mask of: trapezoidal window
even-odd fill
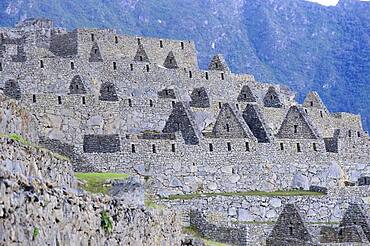
[[[115,43],[118,44],[118,38],[119,37],[115,36]]]
[[[298,143],[296,144],[297,152],[301,152],[301,148],[300,143]]]
[[[282,143],[280,143],[280,150],[283,151],[284,149],[284,144]]]
[[[245,149],[248,153],[250,150],[249,142],[246,142],[245,145]]]
[[[316,143],[313,143],[313,150],[316,151],[317,151],[317,147]]]
[[[163,48],[163,41],[162,40],[158,41],[160,42],[160,48]]]
[[[154,143],[152,146],[152,151],[153,153],[157,153],[156,145]]]
[[[176,145],[174,144],[171,145],[171,150],[172,152],[176,152]]]
[[[229,142],[227,142],[227,147],[228,151],[231,151],[232,150],[231,143]]]
[[[211,143],[209,143],[209,151],[212,152],[213,152],[213,144]]]
[[[132,153],[136,153],[136,149],[135,144],[132,144],[131,147],[131,151]]]
[[[93,34],[91,34],[91,41],[94,42],[95,40],[95,35]]]
[[[0,72],[3,71],[3,67],[1,61],[0,64]]]

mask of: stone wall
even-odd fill
[[[0,92],[0,134],[4,134],[17,133],[27,140],[32,142],[36,142],[38,137],[37,127],[36,119],[28,110],[21,106],[21,103],[15,100],[10,100]]]
[[[358,203],[363,205],[369,215],[370,213],[370,188],[350,187],[336,192],[321,196],[278,196],[274,197],[260,196],[240,196],[236,195],[232,196],[219,196],[194,198],[190,200],[160,200],[161,203],[169,207],[175,207],[183,211],[189,211],[196,208],[206,213],[215,214],[223,221],[247,223],[265,223],[277,221],[278,217],[282,211],[285,205],[291,203],[295,205],[302,217],[303,221],[311,224],[318,223],[339,223],[350,203]]]
[[[0,166],[12,172],[24,175],[28,177],[36,177],[41,178],[45,181],[49,181],[58,186],[72,188],[76,188],[76,182],[70,161],[64,157],[57,155],[50,151],[42,148],[29,145],[25,145],[10,139],[1,137],[0,140]]]
[[[30,179],[22,175],[12,173],[0,167],[0,244],[5,245],[169,245],[180,245],[181,239],[181,229],[179,219],[175,213],[165,210],[158,210],[136,207],[127,207],[123,202],[108,197],[98,196],[92,196],[85,193],[77,193],[72,191],[54,187],[49,183],[44,182],[38,178]],[[106,231],[108,228],[109,220],[112,224],[112,232]],[[108,219],[103,220],[102,213],[106,215]]]

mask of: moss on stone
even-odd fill
[[[227,196],[265,196],[269,197],[288,196],[318,196],[325,195],[324,193],[316,192],[301,190],[292,190],[288,191],[274,191],[270,192],[264,191],[257,191],[235,192],[230,192],[208,193],[196,193],[180,195],[171,195],[166,199],[173,200],[188,200],[201,197]]]

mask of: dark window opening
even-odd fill
[[[207,81],[209,78],[208,72],[205,72],[205,77]]]
[[[139,58],[140,61],[143,61],[143,57],[141,55]]]
[[[239,104],[236,104],[236,107],[239,111]]]
[[[311,101],[310,104],[311,107],[313,107],[313,101]]]
[[[86,104],[86,100],[84,96],[82,98],[82,104],[86,105],[84,104]]]
[[[321,110],[320,113],[321,118],[323,118],[323,112]]]
[[[184,42],[181,42],[181,49],[184,49]]]
[[[40,68],[44,68],[44,64],[43,60],[40,60]]]
[[[219,64],[217,63],[215,63],[216,70],[217,69],[219,68]]]
[[[232,174],[236,174],[236,172],[235,168],[232,168]]]
[[[115,36],[115,41],[116,45],[118,42],[118,38],[119,37]]]
[[[171,149],[172,152],[176,152],[176,145],[174,144],[172,144]]]
[[[359,137],[361,137],[361,134],[358,130],[357,135]]]
[[[297,150],[297,152],[301,152],[301,147],[299,143],[296,144]]]
[[[163,42],[164,41],[160,40],[160,48],[163,48]]]
[[[227,145],[228,151],[231,151],[231,143],[229,142],[227,142]]]
[[[157,153],[156,146],[154,143],[152,146],[152,151],[153,153]]]
[[[272,101],[274,98],[274,96],[272,95],[270,97]]]
[[[229,124],[226,124],[226,131],[229,132],[230,132],[230,128]]]
[[[149,102],[150,107],[153,107],[153,100],[150,99]]]
[[[222,106],[222,102],[219,102],[219,107],[221,110]]]
[[[168,95],[169,94],[167,89],[165,89],[164,92],[167,97]]]
[[[149,72],[150,70],[150,69],[149,65],[146,65],[146,71]]]
[[[33,95],[32,98],[33,103],[36,103],[36,95]]]
[[[352,135],[352,133],[350,129],[348,132],[348,136],[351,137]]]
[[[2,63],[0,61],[0,71],[3,71]]]
[[[305,111],[306,115],[308,112],[306,108]]]
[[[250,150],[249,142],[246,142],[245,145],[246,151],[249,152]]]
[[[189,71],[189,78],[192,78],[192,71]]]
[[[224,73],[221,73],[221,79],[224,80]]]
[[[294,133],[297,133],[298,131],[298,125],[294,125]]]
[[[132,100],[130,99],[128,99],[128,106],[131,107],[132,107]]]
[[[98,53],[98,49],[94,49],[94,54],[97,54]]]
[[[280,143],[280,150],[282,150],[283,152],[284,148],[284,144],[282,143]]]
[[[141,39],[139,38],[137,38],[137,42],[139,46],[141,43]]]
[[[93,34],[91,34],[91,41],[94,42],[95,40],[95,35]]]
[[[74,67],[74,62],[70,62],[72,63],[70,65],[72,70],[74,70],[75,66]]]
[[[117,69],[117,65],[116,62],[113,62],[113,70],[116,70]]]
[[[313,150],[316,151],[317,151],[317,147],[316,143],[313,143]]]
[[[291,237],[293,234],[293,226],[290,226],[289,229],[289,233]]]
[[[170,65],[171,63],[172,65],[173,60],[171,57],[169,60]]]
[[[130,63],[130,70],[133,71],[133,67],[134,68],[132,63],[131,65]]]
[[[58,104],[62,104],[62,101],[61,96],[58,96]]]
[[[212,152],[213,152],[213,144],[211,142],[209,145],[209,151]]]
[[[172,101],[172,106],[174,109],[175,105],[175,101]]]
[[[131,151],[132,153],[136,153],[136,148],[135,144],[132,144],[131,147]]]

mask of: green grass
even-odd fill
[[[85,184],[82,188],[89,192],[94,193],[99,193],[108,194],[108,192],[110,188],[110,186],[103,184],[105,183],[109,180],[122,180],[128,178],[129,174],[117,173],[75,173],[76,178],[84,182],[85,182]]]
[[[171,195],[166,199],[171,200],[188,200],[201,197],[227,196],[265,196],[269,197],[284,196],[316,196],[325,195],[324,193],[308,191],[300,190],[293,190],[289,191],[274,191],[270,192],[264,191],[256,191],[236,192],[232,192],[210,193],[196,193],[180,195]]]

